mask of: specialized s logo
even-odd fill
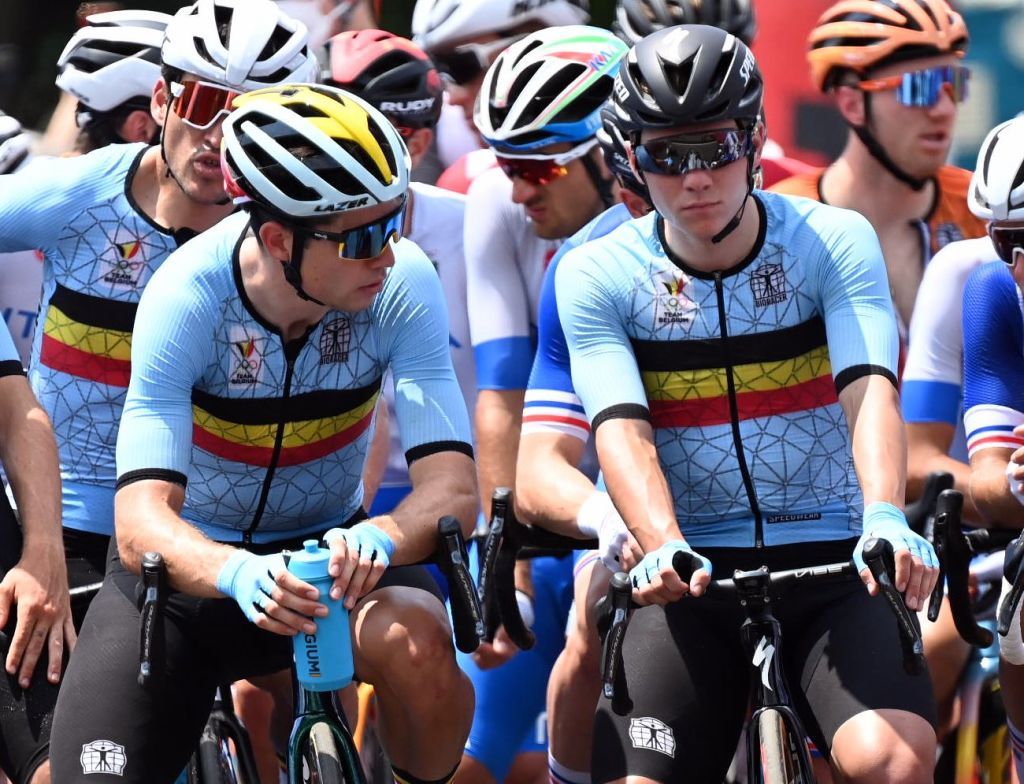
[[[105,282],[117,285],[137,286],[138,282],[139,271],[145,263],[144,259],[139,256],[142,245],[141,240],[134,240],[129,242],[113,243],[113,247],[116,252],[116,259],[107,262],[110,266],[103,278]]]
[[[659,281],[661,290],[656,294],[656,322],[659,326],[663,326],[676,324],[689,325],[693,320],[696,304],[685,295],[684,291],[689,282],[685,276],[681,277],[673,275],[666,280]]]
[[[740,75],[744,82],[748,81],[756,64],[754,57],[751,51],[748,49],[743,63],[740,69]]]
[[[320,364],[344,363],[348,359],[351,336],[350,320],[346,317],[337,317],[324,324],[322,330],[320,338]]]
[[[755,307],[765,307],[784,302],[789,297],[785,274],[782,264],[776,263],[763,263],[750,273],[750,283],[753,294]]]
[[[761,637],[757,647],[753,654],[752,661],[753,666],[761,668],[761,680],[766,689],[772,690],[770,683],[769,676],[772,663],[776,650],[775,646],[769,643],[765,637]]]
[[[123,776],[127,760],[124,746],[118,744],[108,740],[96,740],[83,745],[80,760],[82,768],[84,774],[103,773],[110,775]]]
[[[234,368],[229,380],[230,385],[252,385],[257,383],[262,360],[254,338],[250,337],[245,340],[233,342]]]

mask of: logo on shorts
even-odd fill
[[[693,321],[696,304],[685,295],[684,291],[689,282],[685,276],[681,277],[672,275],[667,279],[660,281],[660,288],[656,296],[656,323],[660,326],[677,324],[688,325]]]
[[[250,337],[244,340],[233,342],[235,365],[229,380],[230,385],[252,385],[256,383],[262,360],[254,338]]]
[[[782,265],[777,263],[766,263],[759,266],[751,272],[750,284],[753,292],[754,302],[757,307],[763,307],[784,302],[788,297],[788,293],[785,275]]]
[[[80,760],[84,774],[103,773],[122,776],[127,761],[124,746],[118,744],[108,740],[96,740],[83,745]]]
[[[651,717],[631,718],[629,730],[629,737],[634,748],[653,750],[674,758],[676,743],[673,732],[669,726],[658,719]]]
[[[320,364],[343,363],[348,359],[351,336],[350,322],[347,317],[337,317],[323,325],[320,340]]]

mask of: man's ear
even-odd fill
[[[263,247],[273,258],[284,263],[289,262],[291,258],[292,244],[294,235],[292,231],[279,222],[272,220],[268,220],[261,224],[258,231],[258,235]]]
[[[854,126],[863,126],[866,122],[865,92],[856,88],[848,85],[838,85],[833,91],[836,101],[836,107],[847,124]]]
[[[152,139],[155,128],[155,122],[149,113],[143,110],[139,109],[129,113],[117,130],[118,135],[126,142],[132,143],[137,142],[148,142]]]
[[[409,151],[413,166],[418,165],[419,161],[428,151],[434,139],[434,132],[428,128],[415,129],[411,135],[405,139],[406,144]]]
[[[754,127],[752,132],[753,156],[754,169],[759,168],[761,158],[767,138],[766,126],[763,120],[758,120]]]
[[[171,100],[170,91],[170,87],[161,76],[154,86],[150,106],[150,112],[154,120],[159,126],[163,126],[166,118],[166,114],[169,108]]]

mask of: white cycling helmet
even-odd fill
[[[227,192],[239,204],[254,202],[277,214],[292,218],[316,218],[387,202],[404,195],[409,187],[410,156],[398,131],[383,115],[366,102],[340,89],[323,85],[289,84],[246,94],[234,100],[235,109],[223,123],[222,162]]]
[[[1018,117],[1000,124],[991,130],[981,145],[975,170],[972,176],[968,197],[968,205],[972,213],[980,219],[994,221],[1024,220],[1024,118]]]
[[[30,135],[24,131],[21,125],[15,118],[0,111],[0,175],[8,174],[18,169],[28,156],[32,141]]]
[[[170,15],[153,11],[125,10],[89,15],[86,20],[88,24],[77,31],[65,47],[58,60],[59,73],[55,84],[61,89],[74,95],[85,108],[97,112],[107,112],[133,99],[148,102],[154,87],[160,77],[160,49]]]
[[[413,40],[422,48],[429,52],[447,47],[480,35],[508,31],[528,22],[534,22],[543,27],[583,24],[589,20],[589,0],[535,0],[525,3],[521,0],[416,0],[412,21]]]
[[[161,54],[163,65],[211,82],[244,92],[288,82],[315,82],[318,71],[317,60],[308,45],[306,25],[286,15],[270,0],[197,0],[191,5],[180,9],[168,24]]]
[[[508,152],[528,152],[544,146],[561,142],[578,143],[593,137],[601,127],[600,108],[609,99],[620,61],[628,51],[627,45],[607,30],[582,24],[536,31],[502,52],[486,73],[474,112],[474,124],[489,145]]]

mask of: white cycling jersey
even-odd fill
[[[963,345],[962,313],[964,288],[971,273],[980,265],[998,258],[990,239],[986,236],[951,243],[940,249],[926,268],[918,292],[910,328],[908,354],[903,374],[901,396],[904,418],[909,423],[943,422],[956,427],[956,433],[949,455],[967,462],[967,447],[963,421],[962,389]]]
[[[464,234],[470,331],[476,364],[478,389],[501,390],[526,390],[534,354],[541,286],[545,270],[560,245],[561,240],[546,240],[538,237],[522,206],[512,202],[512,183],[500,169],[494,168],[480,173],[469,188]]]
[[[466,289],[466,267],[462,243],[465,196],[418,182],[409,185],[413,195],[410,228],[407,236],[421,248],[437,269],[448,310],[449,341],[454,369],[469,412],[474,409],[476,395],[476,383],[472,350],[470,345]],[[397,428],[394,412],[394,390],[390,380],[383,387],[389,409],[391,430],[388,461],[380,490],[392,494],[391,500],[397,500],[394,494],[403,495],[411,486],[407,463]],[[389,501],[382,496],[381,502],[389,506]]]

